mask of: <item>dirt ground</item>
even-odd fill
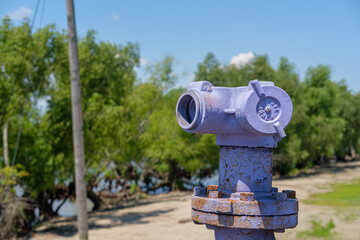
[[[136,202],[130,203],[124,206],[98,212],[90,213],[89,220],[90,227],[89,234],[89,239],[93,240],[98,239],[145,240],[183,240],[187,239],[200,240],[205,240],[214,239],[213,231],[208,229],[203,225],[194,225],[190,218],[191,202],[191,192],[176,192],[174,193],[151,196],[146,199]],[[311,228],[311,220],[318,220],[328,222],[331,218],[336,226],[334,230],[337,233],[335,239],[360,239],[360,209],[356,208],[346,209],[341,210],[323,206],[309,205],[303,202],[310,194],[323,191],[332,183],[346,182],[360,178],[360,162],[350,162],[346,163],[337,163],[325,168],[314,168],[299,176],[282,179],[277,179],[273,181],[273,186],[277,187],[281,190],[289,189],[296,190],[300,208],[299,215],[299,223],[297,227],[293,229],[287,229],[285,233],[276,233],[276,239],[297,239],[297,232],[306,230]],[[55,218],[39,227],[31,239],[37,240],[54,239],[77,239],[76,228],[76,220],[73,218]]]

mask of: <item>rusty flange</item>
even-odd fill
[[[297,223],[298,201],[295,197],[295,191],[285,190],[282,192],[277,192],[277,188],[273,188],[271,193],[266,193],[238,192],[233,193],[228,197],[224,197],[221,190],[220,192],[217,185],[211,185],[206,188],[195,187],[192,199],[192,218],[195,223],[206,224],[214,226],[218,226],[238,228],[257,229],[282,229],[295,227]]]
[[[272,230],[288,228],[294,228],[297,224],[297,214],[286,215],[282,216],[245,216],[229,215],[212,213],[202,212],[192,209],[192,219],[195,223],[200,224],[205,224],[214,226],[234,228],[247,229],[255,229]]]

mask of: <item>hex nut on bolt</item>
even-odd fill
[[[250,192],[234,192],[236,193],[231,193],[230,198],[235,199],[237,199],[241,201],[254,201],[254,193]]]
[[[218,190],[218,185],[208,185],[206,189],[207,191],[214,190]]]
[[[222,192],[220,191],[215,190],[211,190],[207,192],[207,193],[208,198],[221,198],[222,196]]]
[[[286,194],[287,196],[287,198],[292,199],[296,199],[296,191],[292,190],[283,190],[282,192]]]

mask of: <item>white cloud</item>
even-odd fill
[[[189,76],[189,80],[187,81],[192,82],[195,80],[195,74],[193,73],[192,72]]]
[[[112,16],[112,20],[117,21],[121,20],[120,19],[120,18],[117,14],[113,14]]]
[[[140,58],[140,66],[144,66],[150,63],[149,62],[148,60],[144,58]]]
[[[235,65],[237,67],[242,67],[250,63],[255,57],[255,55],[251,52],[247,52],[249,53],[239,53],[239,55],[235,56],[232,57],[230,63],[231,65]]]
[[[32,13],[33,11],[32,10],[25,7],[21,7],[8,14],[7,15],[11,18],[9,19],[16,20],[21,20],[26,17],[29,17]]]

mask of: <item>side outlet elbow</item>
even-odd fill
[[[197,127],[201,121],[200,121],[202,117],[202,113],[201,108],[203,107],[200,101],[199,96],[193,91],[188,91],[183,94],[180,97],[177,104],[176,111],[176,116],[178,123],[184,130],[188,130],[190,131],[197,128]]]
[[[248,86],[231,88],[221,87],[214,87],[207,81],[190,83],[186,92],[180,96],[176,108],[176,117],[179,124],[185,131],[194,133],[217,134],[217,145],[245,146],[260,147],[275,147],[277,142],[286,136],[284,130],[290,121],[293,109],[291,100],[287,93],[270,82],[260,82],[257,80],[252,80]]]

